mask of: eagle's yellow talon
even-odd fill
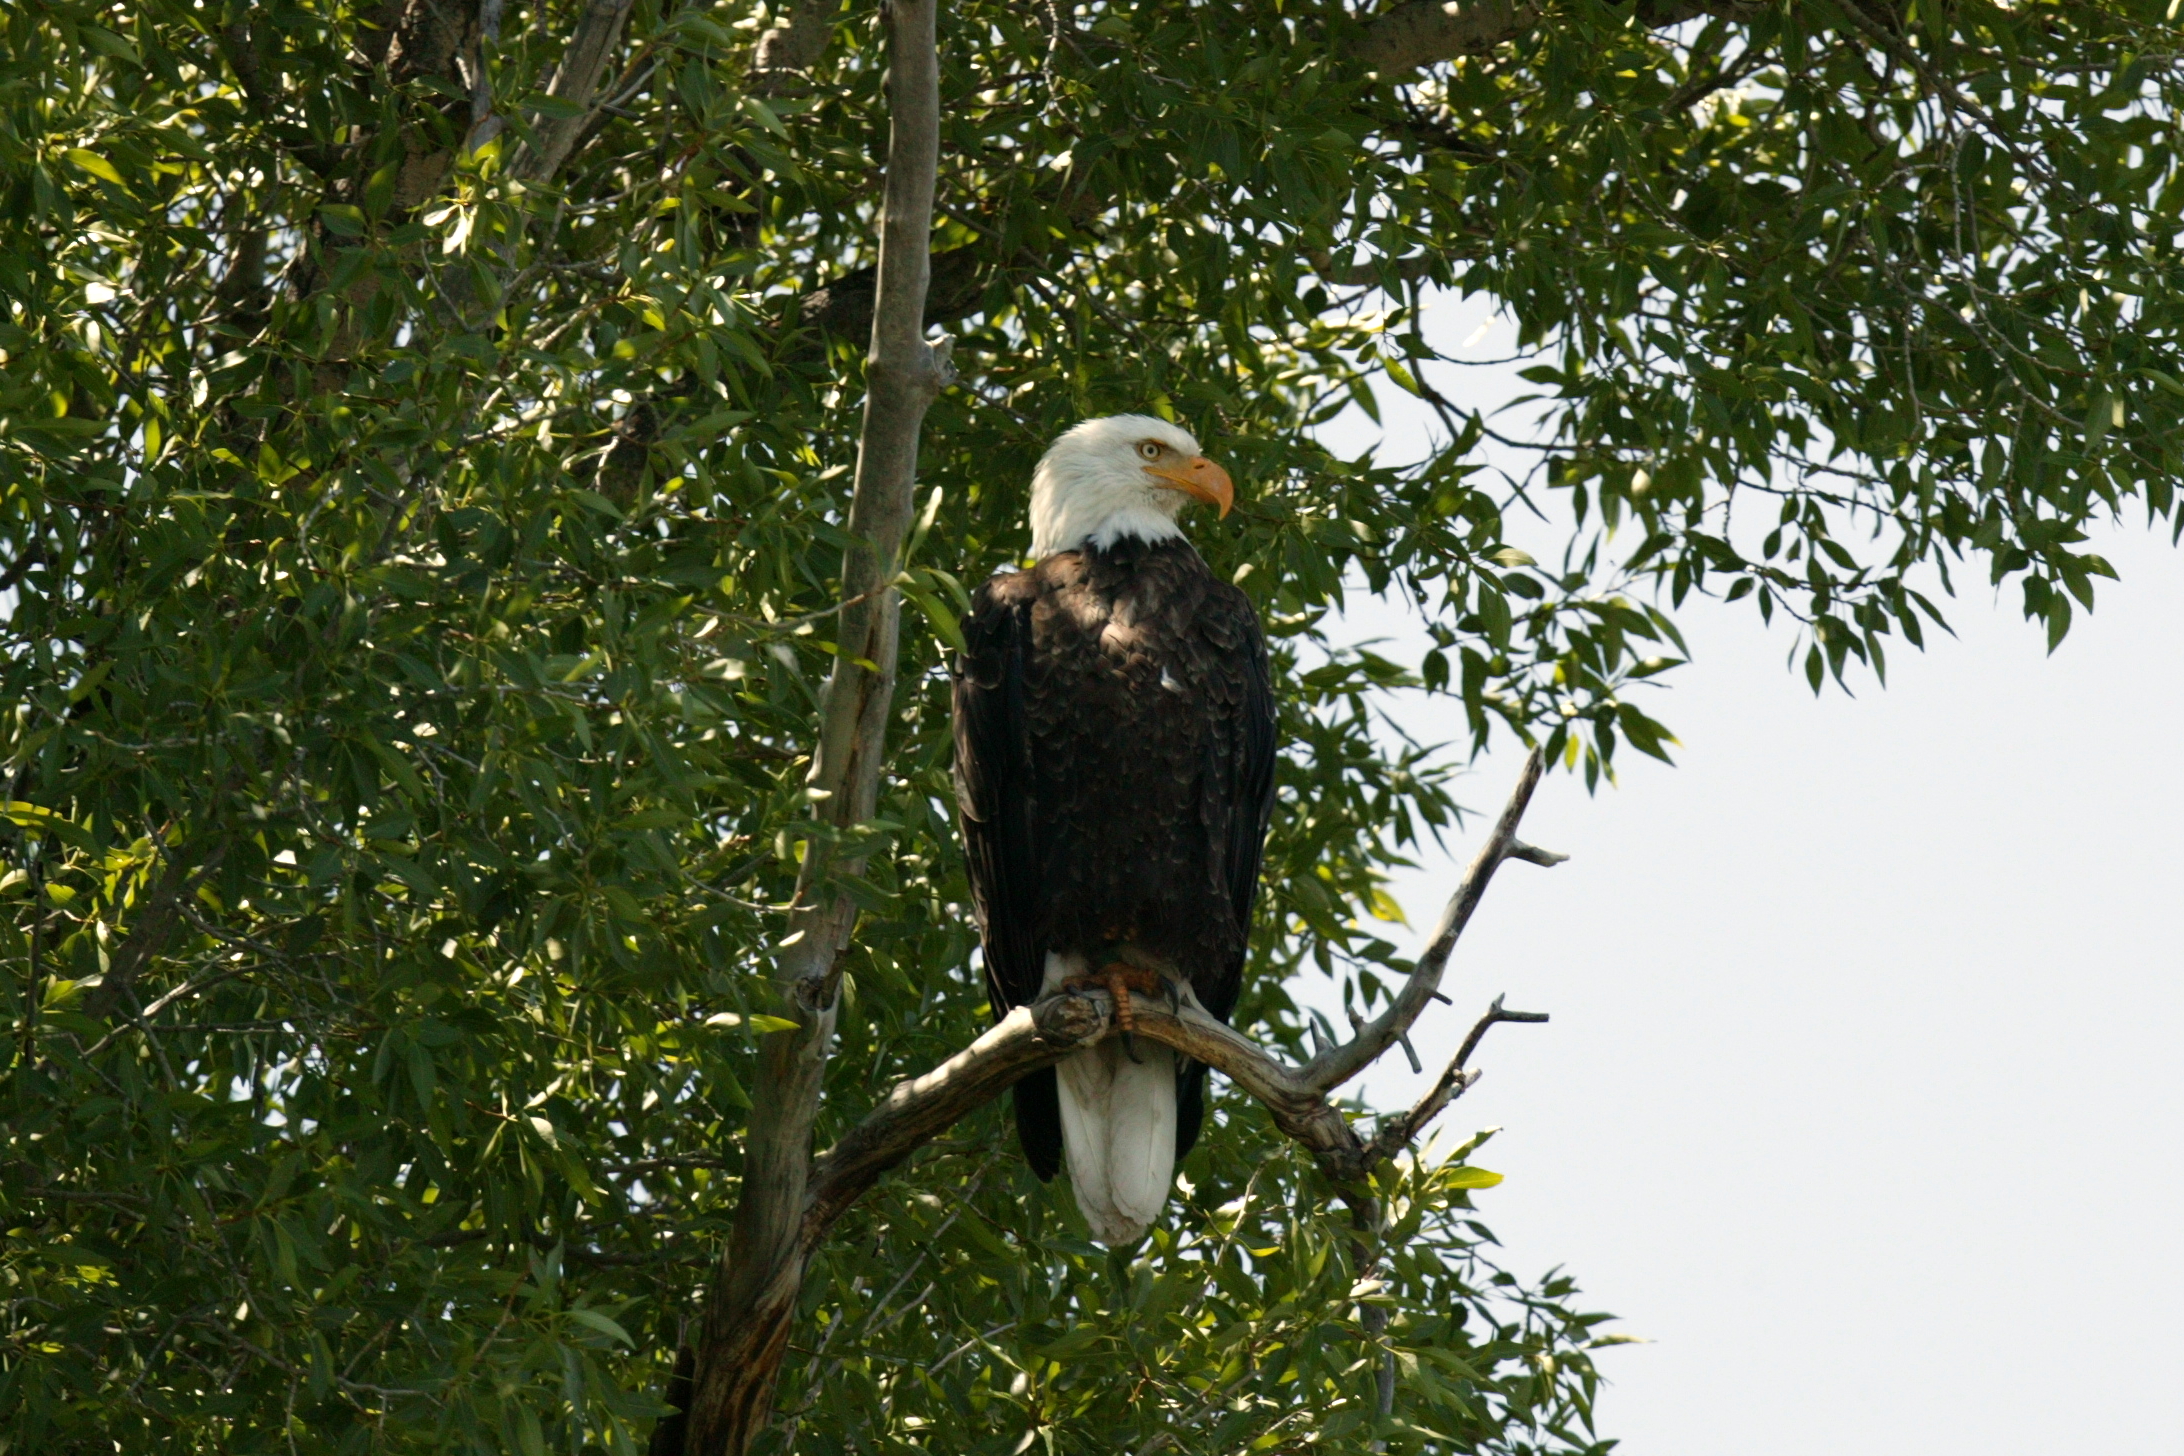
[[[1099,988],[1107,991],[1113,1000],[1117,1027],[1127,1038],[1134,1033],[1135,1025],[1131,991],[1153,996],[1166,988],[1172,997],[1176,994],[1163,977],[1154,972],[1117,960],[1097,971],[1065,982],[1063,989]],[[1132,1060],[1136,1060],[1133,1049]]]

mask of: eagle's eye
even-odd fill
[[[1159,443],[1148,440],[1140,443],[1137,447],[1137,452],[1144,460],[1151,461],[1159,459],[1164,449]]]

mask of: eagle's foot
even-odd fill
[[[1180,1003],[1175,988],[1159,973],[1116,960],[1097,971],[1065,982],[1063,989],[1095,987],[1108,991],[1114,1002],[1116,1023],[1124,1038],[1125,1051],[1133,1063],[1139,1061],[1134,1044],[1134,1010],[1131,998],[1132,991],[1150,996],[1165,991],[1171,1000]]]

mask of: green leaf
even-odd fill
[[[1060,1360],[1080,1353],[1092,1347],[1106,1337],[1106,1331],[1097,1325],[1081,1325],[1038,1347],[1038,1352],[1043,1359]]]
[[[610,1338],[621,1344],[634,1348],[636,1342],[616,1320],[597,1310],[573,1306],[567,1312],[569,1319],[576,1323]]]
[[[123,37],[101,26],[78,19],[75,23],[76,36],[87,46],[111,58],[120,60],[132,66],[141,68],[141,62],[134,47]]]
[[[65,154],[71,163],[80,170],[94,177],[126,189],[126,184],[120,172],[105,157],[81,147],[68,149]]]
[[[694,38],[702,45],[717,47],[725,50],[736,46],[735,38],[701,10],[685,9],[676,13],[672,21],[666,28],[666,33],[679,38],[686,35]]]
[[[399,158],[390,161],[370,174],[363,189],[363,214],[374,219],[384,217],[393,199],[402,164]],[[329,226],[335,226],[334,218],[328,217]]]
[[[71,849],[88,854],[97,852],[97,843],[87,831],[55,811],[22,801],[9,801],[0,810],[0,814],[20,828],[54,836]]]
[[[519,103],[523,108],[545,118],[565,121],[583,119],[588,113],[585,107],[570,100],[545,93],[532,93]]]
[[[967,650],[958,621],[953,612],[934,595],[916,583],[914,578],[906,573],[896,578],[896,589],[924,615],[938,636],[952,649],[960,652]]]
[[[568,496],[589,510],[602,516],[616,520],[623,519],[623,511],[609,499],[595,491],[584,488],[577,488],[567,491]]]
[[[328,230],[339,237],[352,238],[363,236],[368,230],[368,222],[362,209],[350,204],[328,203],[318,207],[318,216]]]
[[[359,739],[406,796],[416,803],[423,804],[429,796],[423,782],[405,756],[384,744],[368,732],[360,732]]]

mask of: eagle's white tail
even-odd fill
[[[1112,1038],[1062,1061],[1056,1068],[1065,1151],[1075,1195],[1095,1239],[1111,1247],[1136,1242],[1160,1214],[1172,1183],[1177,1120],[1175,1055],[1170,1048],[1139,1039],[1133,1063],[1120,1040]]]
[[[1136,1242],[1159,1216],[1173,1180],[1177,1116],[1176,1054],[1165,1046],[1139,1038],[1134,1063],[1120,1039],[1112,1038],[1060,1062],[1056,1068],[1065,1155],[1075,1195],[1096,1240],[1111,1247]],[[1082,957],[1048,954],[1042,992],[1049,993],[1085,970]]]

